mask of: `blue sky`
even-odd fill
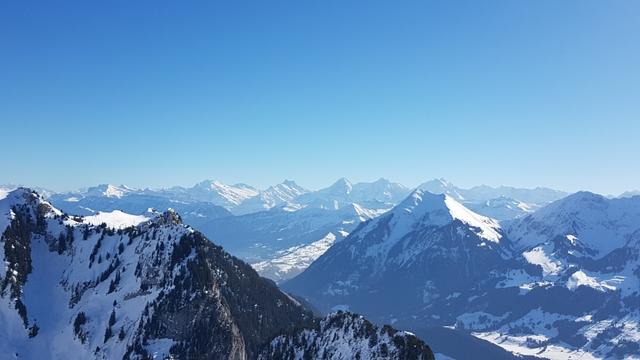
[[[413,186],[432,177],[444,177],[461,186],[480,184],[553,187],[571,191],[585,189],[609,194],[640,187],[640,2],[634,1],[376,1],[172,2],[156,1],[86,2],[54,2],[10,1],[0,3],[0,130],[2,137],[0,183],[19,183],[65,190],[103,182],[141,186],[189,185],[205,178],[267,186],[289,177],[310,188],[322,187],[345,175],[354,181],[373,180],[381,176]]]

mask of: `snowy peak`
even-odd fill
[[[358,183],[353,186],[352,197],[354,201],[365,205],[370,204],[375,201],[387,206],[394,205],[403,200],[409,193],[410,189],[403,185],[398,183],[394,183],[384,178],[381,178],[376,181],[371,183]]]
[[[401,184],[394,183],[382,178],[374,182],[368,183],[364,182],[353,184],[345,178],[341,178],[329,187],[314,192],[310,192],[302,195],[295,200],[303,206],[309,206],[326,209],[337,209],[350,204],[357,204],[364,208],[376,211],[389,209],[406,197],[410,190]]]
[[[295,203],[295,199],[300,196],[309,192],[308,190],[300,186],[291,180],[286,180],[281,183],[270,187],[265,190],[260,192],[257,196],[252,197],[245,200],[236,207],[231,209],[234,214],[241,215],[268,210],[272,208],[281,206],[284,207],[299,208],[300,206]]]
[[[294,201],[294,199],[301,195],[309,192],[308,190],[300,186],[293,181],[289,180],[285,180],[285,181],[279,184],[272,186],[265,190],[260,193],[261,198],[267,201],[271,201],[274,205],[274,206],[286,203],[290,203]]]
[[[213,203],[228,208],[228,209],[238,205],[244,201],[259,194],[258,190],[246,184],[242,184],[228,185],[218,181],[212,180],[206,180],[197,184],[192,188],[187,190],[194,198],[212,202]]]
[[[327,188],[317,191],[319,192],[336,195],[346,195],[350,194],[353,188],[353,184],[349,180],[345,178],[340,178],[333,184]]]
[[[418,189],[429,192],[435,194],[446,194],[456,199],[460,200],[464,200],[464,196],[460,193],[460,189],[455,186],[443,178],[439,178],[428,181],[418,186]]]
[[[577,243],[597,252],[597,257],[603,256],[614,249],[624,246],[628,240],[636,231],[640,230],[640,197],[607,199],[603,196],[589,192],[582,191],[555,202],[517,221],[510,226],[509,231],[510,237],[522,248],[536,245],[549,241],[554,238],[570,235],[577,239]]]
[[[101,184],[96,186],[88,188],[84,195],[87,196],[93,196],[115,198],[120,198],[127,194],[131,192],[136,191],[136,189],[130,188],[124,185],[118,186],[113,185],[109,184]]]
[[[415,221],[428,226],[442,226],[457,220],[473,228],[477,231],[477,235],[485,239],[495,242],[499,242],[502,237],[499,224],[496,220],[477,214],[470,210],[450,196],[443,194],[434,194],[421,190],[415,190],[408,198],[391,211],[399,217],[411,217]]]
[[[84,223],[97,226],[103,224],[110,228],[121,229],[137,225],[150,219],[143,215],[133,215],[117,210],[108,212],[98,212],[96,215],[86,216],[82,219]]]

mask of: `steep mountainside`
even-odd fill
[[[105,358],[141,359],[151,357],[158,358],[241,359],[262,357],[270,358],[274,342],[295,343],[309,331],[317,331],[317,339],[329,338],[323,327],[324,322],[319,323],[299,303],[280,291],[271,281],[260,278],[250,266],[233,257],[182,222],[177,213],[168,210],[134,226],[116,230],[104,225],[90,225],[85,218],[67,216],[26,188],[3,194],[0,200],[1,260],[0,283],[0,352],[9,358],[30,359],[59,358],[72,359]],[[361,325],[355,322],[330,336],[364,354],[383,347],[400,351],[388,354],[388,358],[401,358],[396,354],[414,351],[425,359],[432,356],[428,346],[408,334],[402,344],[395,338],[371,338],[364,346],[359,336]],[[330,351],[324,344],[317,347],[299,349],[299,356],[306,358]]]
[[[640,215],[640,198],[612,199],[589,193],[580,193],[567,197],[515,222],[506,230],[499,227],[496,221],[474,214],[447,195],[436,196],[418,191],[387,214],[363,224],[344,240],[334,245],[304,272],[283,285],[285,289],[302,296],[321,309],[346,308],[362,313],[376,321],[389,322],[419,333],[427,327],[451,326],[492,342],[510,351],[556,359],[640,358]]]
[[[432,300],[456,291],[465,291],[489,276],[489,272],[502,267],[505,258],[510,256],[510,243],[503,238],[503,233],[496,221],[473,213],[447,195],[436,195],[418,190],[391,211],[360,226],[341,242],[337,243],[300,275],[284,284],[285,288],[315,301],[315,304],[326,310],[345,304],[357,311],[372,315],[375,320],[386,322],[396,319],[400,316],[411,316]],[[374,293],[377,301],[372,302],[367,299]]]
[[[295,337],[281,336],[274,339],[267,350],[262,354],[261,359],[306,359],[302,354],[310,352],[315,355],[309,358],[342,360],[357,359],[381,359],[390,357],[402,359],[433,360],[434,358],[429,349],[412,334],[407,332],[399,332],[388,326],[379,328],[375,326],[361,316],[346,313],[338,312],[322,320],[317,328],[301,331]]]

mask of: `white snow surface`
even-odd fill
[[[110,212],[99,212],[98,214],[84,217],[84,222],[88,224],[94,225],[98,225],[105,223],[108,227],[112,228],[119,229],[137,225],[145,221],[149,220],[149,217],[142,215],[134,215],[123,212],[119,210],[115,210]]]
[[[275,207],[281,206],[287,209],[298,209],[302,206],[295,202],[295,199],[300,196],[309,192],[309,191],[296,184],[294,181],[286,180],[284,182],[270,187],[264,191],[260,191],[258,195],[249,198],[241,202],[238,206],[233,208],[232,211],[234,214],[239,215],[268,210]]]
[[[252,264],[252,266],[260,275],[271,279],[277,282],[280,282],[292,278],[303,271],[314,261],[327,251],[336,241],[336,235],[332,233],[328,233],[325,237],[310,244],[297,246],[281,251],[277,257],[273,259]],[[344,236],[342,233],[337,236]]]
[[[468,209],[448,195],[434,194],[420,190],[416,190],[406,199],[391,211],[394,223],[389,238],[400,238],[418,226],[443,226],[448,224],[455,220],[458,220],[467,225],[481,238],[494,242],[499,242],[502,236],[500,233],[500,226],[496,220],[477,214]]]
[[[516,243],[518,247],[523,248],[531,247],[545,242],[557,236],[563,237],[575,244],[577,243],[597,252],[596,258],[602,257],[614,249],[622,247],[634,233],[640,229],[640,197],[608,199],[600,195],[587,192],[579,192],[551,204],[533,213],[514,222],[507,230],[510,239]]]

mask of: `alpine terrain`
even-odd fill
[[[269,280],[262,278],[248,265],[229,254],[182,221],[176,211],[150,212],[144,218],[114,213],[97,226],[97,218],[66,215],[29,188],[0,193],[0,260],[0,354],[7,359],[144,359],[148,358],[207,359],[290,359],[325,358],[346,359],[356,357],[363,359],[434,359],[430,349],[414,335],[387,327],[378,328],[360,316],[339,312],[318,320],[299,302],[281,291]],[[116,221],[117,227],[112,227],[107,221]]]
[[[423,335],[432,334],[435,328],[447,326],[491,342],[515,353],[559,359],[640,358],[640,197],[610,199],[586,191],[570,195],[503,226],[496,220],[472,212],[449,194],[438,195],[418,190],[388,213],[363,223],[346,238],[332,246],[302,274],[283,284],[284,288],[303,297],[322,310],[348,309],[362,313],[377,322],[394,324]]]

